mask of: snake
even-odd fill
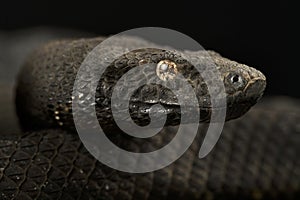
[[[299,122],[300,116],[296,109],[300,104],[296,103],[292,109],[273,109],[279,105],[270,100],[266,103],[254,106],[261,98],[266,86],[266,78],[262,73],[254,68],[228,59],[213,51],[184,52],[197,60],[205,73],[216,73],[204,67],[212,60],[220,75],[216,77],[224,84],[226,104],[226,122],[220,138],[213,150],[204,158],[198,159],[198,153],[209,124],[213,111],[225,108],[212,105],[213,100],[209,93],[208,86],[201,74],[190,61],[177,52],[166,50],[162,46],[136,49],[118,57],[107,67],[97,83],[94,105],[98,122],[105,131],[106,136],[115,144],[129,151],[140,153],[153,151],[167,145],[175,136],[181,122],[180,103],[173,92],[159,84],[147,84],[137,89],[130,98],[128,108],[131,119],[141,127],[151,123],[151,107],[158,103],[165,108],[161,111],[167,114],[165,125],[158,135],[148,138],[134,138],[123,133],[114,120],[111,107],[111,98],[114,88],[121,77],[132,69],[145,64],[152,64],[149,73],[165,81],[181,74],[193,88],[197,99],[200,113],[198,134],[188,149],[178,160],[166,167],[155,171],[143,173],[129,173],[110,168],[93,157],[85,147],[76,132],[73,116],[72,101],[77,98],[84,107],[90,96],[86,95],[74,96],[73,88],[77,73],[84,60],[106,38],[99,37],[74,40],[70,39],[51,42],[40,47],[29,56],[19,74],[16,90],[16,107],[23,134],[4,134],[0,139],[0,199],[166,199],[294,199],[300,196],[300,163],[298,157],[300,150]],[[132,37],[120,38],[125,46],[137,47],[141,44],[150,45],[148,41]],[[110,46],[109,56],[115,56],[122,45],[115,43]],[[133,79],[139,81],[148,76],[144,70],[142,74]],[[84,84],[79,90],[83,93],[87,90],[88,84]],[[212,76],[211,82],[217,82]],[[191,99],[188,94],[185,99]]]

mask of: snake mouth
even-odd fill
[[[182,112],[181,106],[177,103],[166,103],[168,104],[161,103],[139,102],[130,102],[130,114],[133,120],[138,124],[142,126],[149,124],[151,120],[149,115],[151,112],[151,107],[155,105],[160,104],[162,108],[160,109],[156,109],[156,112],[167,115],[166,125],[178,125],[181,123],[187,124],[190,123],[196,123],[196,121],[191,120],[189,121],[188,119],[184,121],[181,120]],[[242,116],[249,111],[252,106],[258,102],[258,98],[249,99],[245,101],[236,102],[232,104],[227,104],[224,106],[220,106],[219,104],[212,106],[198,106],[200,115],[198,122],[202,122],[206,123],[213,122],[217,123],[218,122],[233,120]],[[185,106],[185,115],[193,114],[195,107],[191,106]],[[217,117],[213,119],[211,118],[213,111]],[[163,120],[159,116],[156,120]],[[224,118],[221,114],[225,114]]]
[[[152,107],[159,104],[161,107],[155,109],[156,114],[167,115],[166,125],[178,125],[181,123],[186,124],[204,122],[211,122],[211,117],[212,111],[218,113],[218,112],[226,114],[226,107],[217,107],[205,106],[205,107],[198,105],[199,121],[194,121],[195,117],[193,116],[196,112],[194,106],[185,106],[183,110],[179,104],[175,103],[170,103],[166,104],[162,103],[137,102],[136,102],[131,102],[129,108],[129,112],[134,122],[139,125],[143,126],[148,125],[150,121],[154,122],[159,121],[164,119],[158,115],[154,118],[149,119],[151,114],[153,116],[152,110],[151,112]],[[224,121],[225,116],[217,119],[214,119],[214,122]],[[187,116],[182,119],[182,115]]]

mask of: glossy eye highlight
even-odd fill
[[[159,78],[164,81],[171,80],[176,76],[178,72],[177,67],[177,65],[173,62],[169,60],[161,60],[157,65],[156,69],[156,73]]]
[[[242,82],[242,80],[240,76],[236,74],[237,75],[233,75],[230,80],[231,80],[231,84],[232,82],[233,84]]]
[[[228,82],[235,88],[238,89],[243,88],[245,86],[246,82],[242,76],[236,73],[229,73],[227,77]]]

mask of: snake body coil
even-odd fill
[[[92,157],[82,144],[74,130],[72,115],[72,91],[77,71],[86,56],[103,38],[71,40],[50,43],[37,51],[30,57],[20,73],[16,98],[18,113],[22,126],[27,132],[23,135],[5,135],[0,140],[0,199],[200,199],[277,199],[286,198],[295,199],[299,195],[300,185],[300,163],[298,158],[300,139],[299,129],[295,125],[300,119],[299,113],[291,109],[281,110],[267,109],[263,104],[258,106],[243,116],[262,95],[265,85],[265,77],[257,70],[224,58],[217,53],[201,54],[197,58],[204,61],[208,55],[212,58],[221,74],[221,78],[225,85],[228,110],[226,120],[242,117],[236,120],[226,123],[221,137],[213,151],[203,159],[199,159],[197,155],[207,126],[205,123],[200,126],[197,138],[181,158],[169,166],[158,171],[141,174],[134,174],[117,171],[102,164]],[[135,152],[145,152],[162,147],[172,140],[180,122],[179,105],[172,92],[157,85],[148,85],[139,89],[130,101],[130,114],[136,123],[142,125],[149,123],[149,114],[147,110],[154,104],[159,103],[168,108],[168,116],[165,127],[159,134],[146,140],[129,137],[116,130],[109,107],[112,88],[120,77],[130,69],[137,66],[143,61],[156,64],[163,60],[170,60],[176,64],[178,71],[185,76],[196,92],[202,117],[199,121],[209,121],[211,110],[210,97],[206,86],[200,74],[196,72],[191,64],[178,55],[159,49],[143,49],[131,52],[115,60],[108,68],[99,82],[96,94],[96,109],[99,123],[108,131],[107,135],[114,143],[123,148]],[[143,41],[133,40],[129,38],[127,42],[130,46]],[[112,47],[112,53],[116,48]],[[287,115],[281,115],[284,111]]]

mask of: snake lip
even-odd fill
[[[149,102],[134,101],[130,102],[136,106],[142,106],[151,107],[151,106],[159,104],[163,106],[164,107],[175,108],[179,108],[182,106],[178,103],[172,102],[168,103],[164,102],[155,102],[157,101]],[[226,106],[217,106],[219,105],[211,106],[206,106],[200,105],[197,107],[201,110],[214,109],[224,109],[228,106],[224,105]],[[194,106],[188,106],[186,107],[194,108]]]
[[[178,104],[170,104],[154,103],[136,102],[133,104],[131,104],[130,109],[129,109],[132,116],[132,118],[134,114],[136,116],[133,118],[139,118],[138,114],[139,115],[144,117],[141,118],[147,118],[151,111],[151,107],[155,105],[155,104],[159,104],[162,105],[163,109],[159,110],[155,110],[157,111],[155,112],[162,113],[169,115],[170,122],[169,123],[173,125],[177,125],[181,122],[185,124],[190,123],[196,123],[196,121],[194,121],[188,118],[186,122],[186,120],[180,121],[182,115],[183,113],[186,117],[187,116],[195,114],[195,107],[193,106],[187,106],[182,110],[181,106]],[[213,106],[215,107],[208,106],[204,106],[198,105],[199,113],[199,120],[201,120],[197,122],[202,122],[206,123],[211,121],[214,122],[220,122],[224,120],[226,120],[226,116],[224,118],[219,115],[223,113],[226,115],[226,111],[227,107],[225,106]],[[212,112],[216,112],[218,114],[213,118],[215,119],[211,119]]]

